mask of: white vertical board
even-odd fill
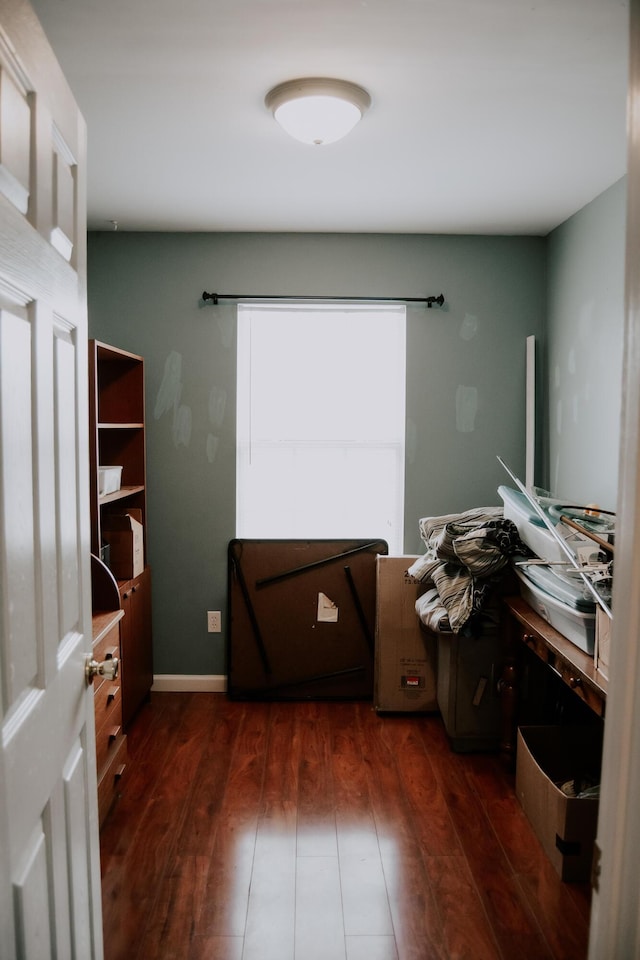
[[[536,359],[535,355],[536,347],[535,335],[526,338],[526,452],[525,485],[529,491],[535,484],[535,452],[536,430]]]

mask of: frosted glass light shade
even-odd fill
[[[265,99],[266,106],[270,109],[279,125],[294,138],[306,144],[322,145],[334,142],[345,136],[359,121],[371,102],[369,94],[362,88],[346,81],[323,78],[308,78],[286,82],[277,86],[268,93]]]

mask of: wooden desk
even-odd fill
[[[500,686],[502,713],[502,725],[500,749],[505,762],[510,766],[514,764],[517,735],[518,691],[521,644],[525,644],[579,697],[583,700],[597,716],[604,717],[607,694],[607,681],[596,671],[593,657],[585,653],[546,622],[519,596],[509,596],[504,599],[504,614],[502,624],[504,643],[504,664]]]

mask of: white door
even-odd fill
[[[83,960],[102,957],[95,753],[92,695],[84,680],[84,661],[91,648],[90,548],[89,543],[86,288],[85,125],[27,0],[0,0],[0,722],[0,956],[5,960],[51,958]]]

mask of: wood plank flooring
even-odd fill
[[[101,831],[105,960],[498,960],[582,960],[586,957],[590,903],[588,886],[560,883],[515,798],[513,781],[496,756],[452,754],[439,716],[378,716],[367,702],[236,703],[219,694],[161,694],[144,707],[129,734],[130,764],[122,795]]]

